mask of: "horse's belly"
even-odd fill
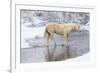
[[[63,35],[63,30],[59,30],[55,32],[56,34]]]
[[[63,33],[57,33],[55,34],[62,35],[63,35]]]

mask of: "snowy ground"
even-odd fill
[[[27,27],[23,25],[22,24],[21,31],[21,48],[30,47],[30,46],[27,41],[28,40],[32,38],[32,39],[36,37],[43,37],[44,33],[45,27]]]

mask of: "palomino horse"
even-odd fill
[[[48,46],[49,39],[52,39],[53,41],[53,37],[55,33],[61,35],[65,36],[64,37],[64,43],[65,45],[68,41],[68,37],[70,32],[75,31],[80,29],[80,24],[76,23],[72,23],[62,24],[52,23],[48,23],[46,28],[45,29],[44,36],[46,39],[46,46]]]

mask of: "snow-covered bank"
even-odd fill
[[[42,27],[29,27],[22,25],[21,28],[21,48],[29,47],[28,43],[25,41],[28,39],[34,38],[38,36],[39,37],[43,37],[45,28],[44,26]]]
[[[86,53],[88,54],[84,54],[84,55],[73,58],[68,59],[66,60],[72,62],[85,61],[90,59],[90,53]]]
[[[90,31],[90,26],[89,25],[90,23],[89,22],[84,25],[81,24],[81,26],[80,30],[84,31],[85,30]]]

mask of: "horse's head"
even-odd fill
[[[80,24],[77,24],[76,26],[76,30],[78,30],[79,32],[80,28]]]

